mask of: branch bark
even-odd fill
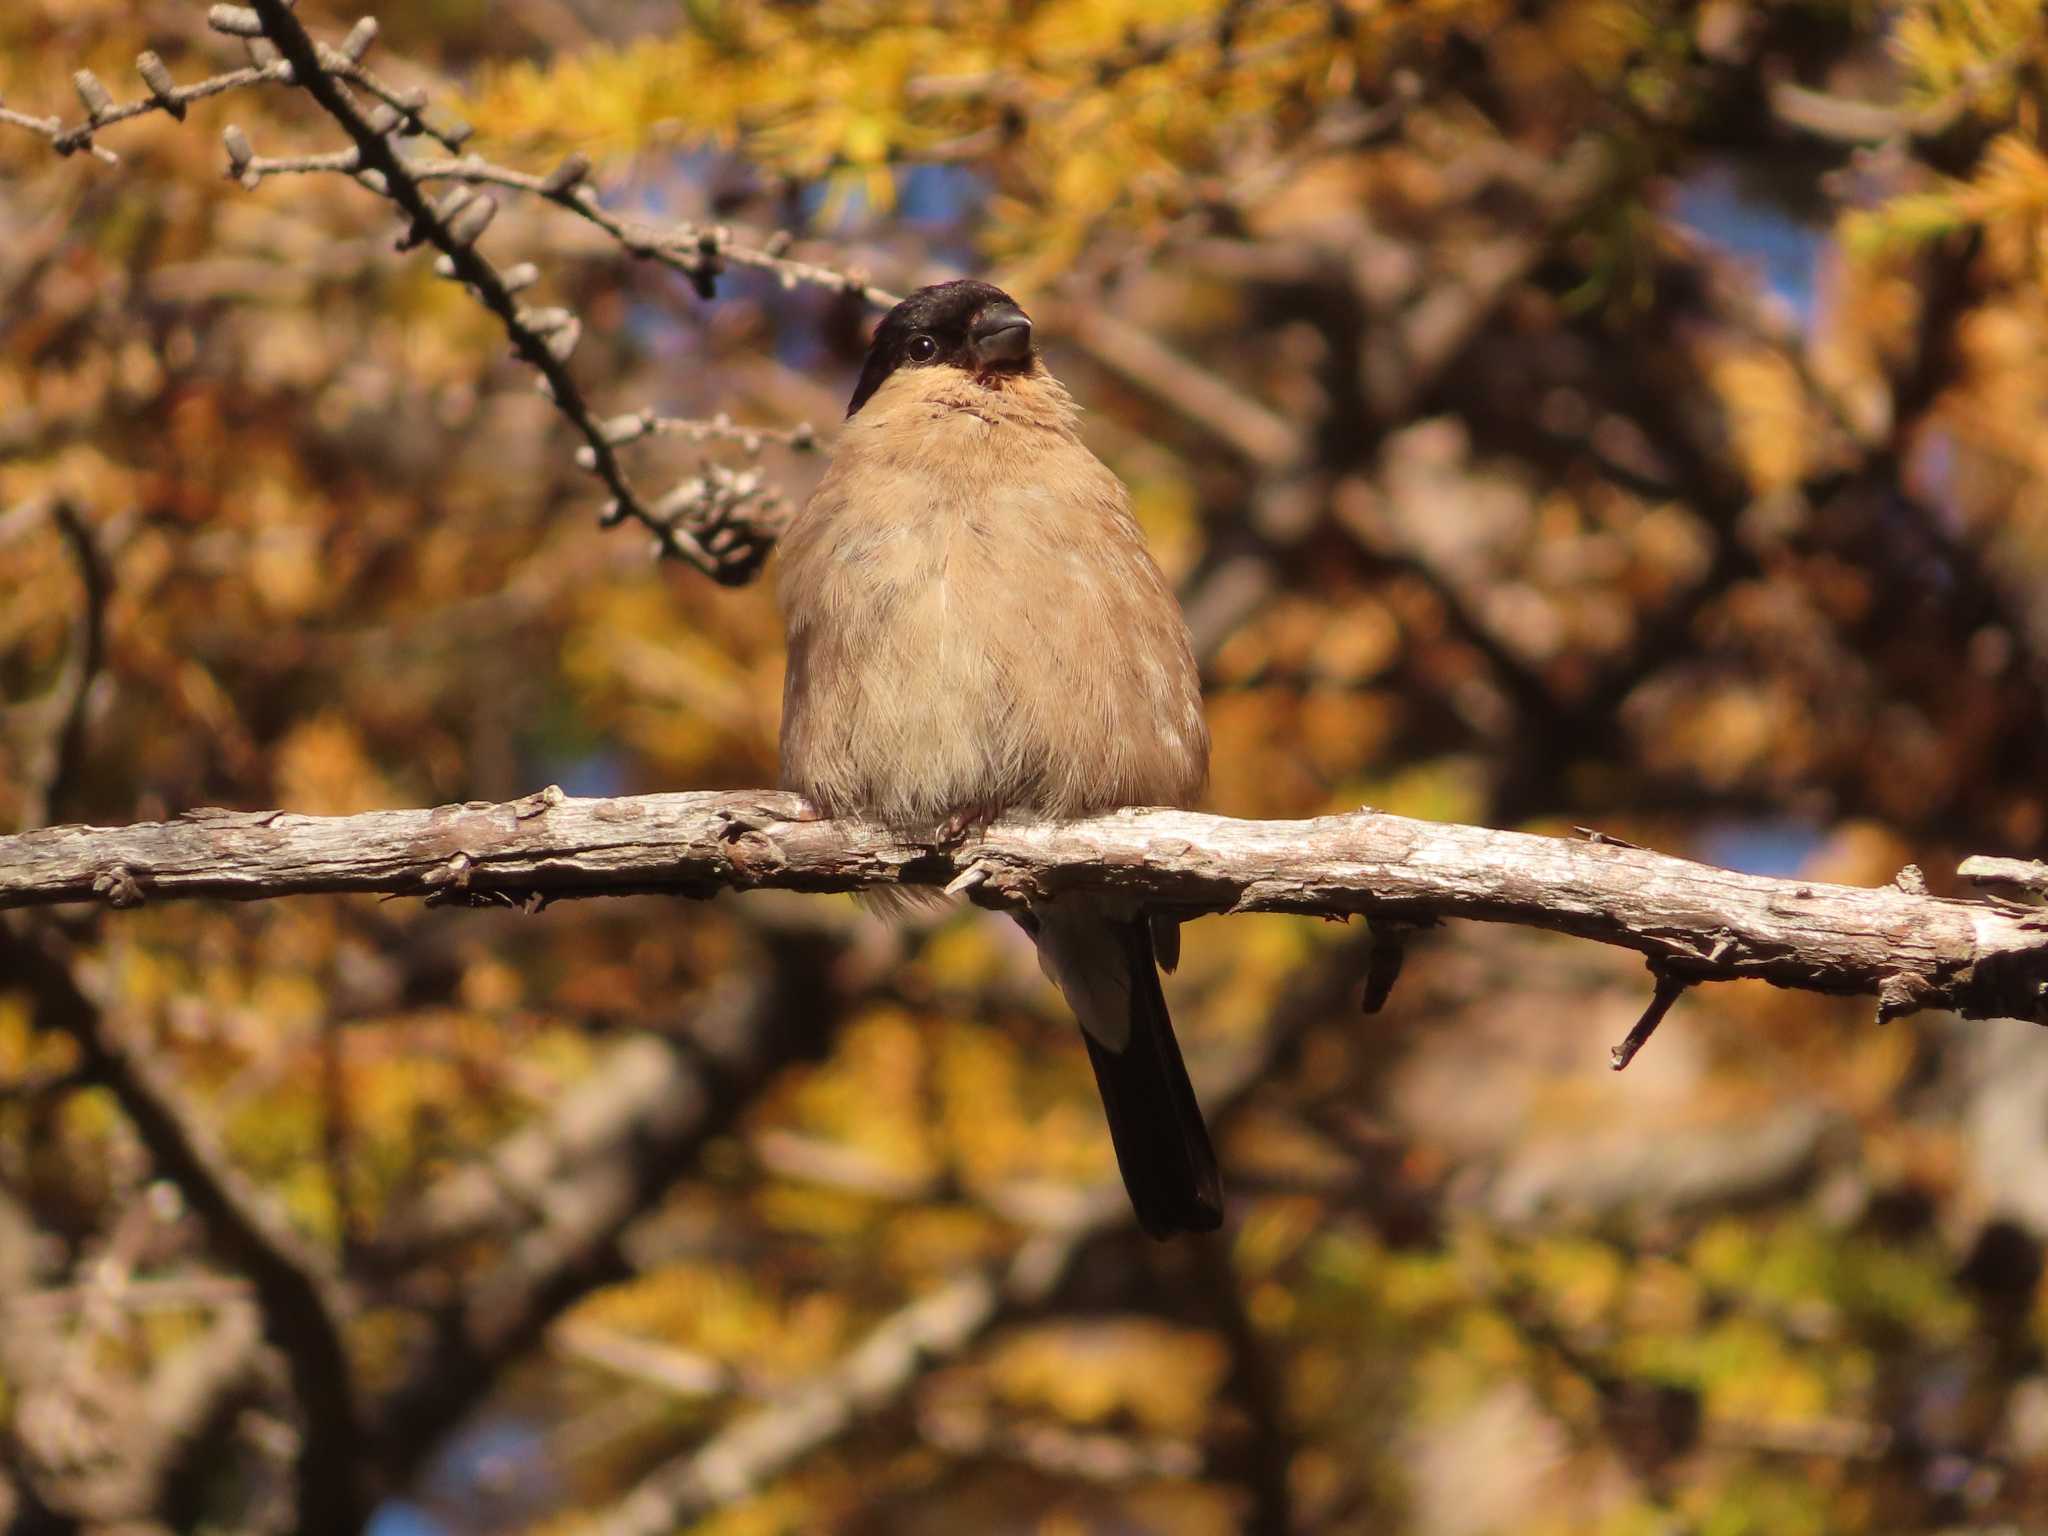
[[[807,820],[797,798],[775,791],[698,792],[575,800],[552,788],[520,800],[327,817],[201,809],[175,821],[119,828],[53,827],[0,839],[0,909],[99,899],[117,907],[170,898],[257,899],[324,892],[372,892],[475,905],[539,906],[558,898],[652,892],[694,896],[765,887],[837,892],[884,884],[950,887],[991,908],[1079,892],[1116,892],[1177,913],[1269,911],[1424,920],[1455,917],[1539,927],[1640,951],[1664,974],[1685,982],[1750,978],[1829,994],[1878,996],[1880,1020],[1927,1008],[2048,1023],[2048,913],[2007,903],[1952,900],[1897,886],[1865,888],[1748,875],[1627,846],[1420,821],[1366,810],[1305,821],[1250,822],[1178,810],[1135,810],[1064,824],[1002,823],[958,847],[919,846],[862,823]]]

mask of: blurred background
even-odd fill
[[[1155,1246],[1130,1226],[1074,1027],[1009,924],[971,911],[892,931],[835,896],[586,901],[531,916],[349,898],[167,907],[30,924],[47,965],[0,979],[0,1521],[9,1531],[946,1532],[1802,1533],[2022,1529],[2048,1520],[2048,1044],[2032,1031],[1731,984],[1690,992],[1626,1076],[1606,1064],[1651,990],[1637,956],[1519,930],[1461,925],[1418,934],[1388,1010],[1362,1017],[1363,929],[1264,916],[1198,921],[1169,993],[1233,1196],[1222,1235]],[[735,264],[708,297],[555,206],[512,200],[483,243],[585,323],[574,369],[598,407],[834,430],[876,313],[832,273],[894,289],[970,272],[1016,292],[1182,595],[1204,664],[1218,813],[1276,819],[1359,807],[1561,834],[1578,825],[1746,871],[1878,884],[1910,860],[1942,891],[1960,855],[2048,848],[2048,308],[2038,0],[820,0],[432,0],[387,8],[372,65],[475,125],[474,150],[534,173],[581,149],[611,210],[791,237],[817,282]],[[341,136],[301,93],[269,88],[108,129],[118,166],[0,127],[0,829],[156,818],[206,804],[308,812],[773,783],[782,656],[768,584],[726,589],[595,522],[597,489],[489,313],[393,243],[391,206],[337,175],[224,181],[225,123],[270,155],[333,150]],[[69,72],[89,65],[127,101],[144,46],[185,82],[243,62],[192,2],[16,0],[0,11],[0,90],[14,110],[78,118]],[[793,504],[820,472],[818,453],[669,436],[628,450],[642,485],[754,466]],[[333,40],[355,13],[303,0],[305,24]]]

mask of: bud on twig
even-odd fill
[[[370,16],[364,16],[356,22],[340,45],[340,52],[350,63],[359,63],[377,38],[379,28],[377,20]]]
[[[434,215],[445,223],[451,220],[477,196],[476,188],[466,184],[458,184],[449,190],[434,207]]]
[[[672,520],[689,511],[705,500],[709,488],[702,477],[693,477],[679,483],[657,502],[651,510],[659,518]]]
[[[90,69],[79,69],[73,73],[73,84],[91,122],[96,123],[114,107],[113,99],[104,85]]]
[[[260,16],[251,8],[227,4],[217,4],[210,7],[207,18],[208,25],[211,29],[224,34],[248,38],[262,37],[265,33]]]
[[[542,308],[522,310],[517,318],[530,330],[543,337],[550,335],[568,323],[573,318],[571,310],[561,307],[546,307]]]
[[[448,225],[448,233],[456,244],[466,247],[472,245],[485,231],[495,216],[497,204],[494,198],[484,195],[467,201],[459,213]]]
[[[186,105],[176,94],[175,83],[160,56],[153,51],[143,51],[136,60],[137,71],[156,104],[175,118],[182,121],[186,115]]]
[[[591,163],[587,155],[578,150],[564,158],[541,182],[540,190],[544,195],[559,196],[580,185],[591,172]]]
[[[237,125],[230,124],[223,132],[223,140],[229,161],[229,174],[231,178],[244,176],[248,171],[253,159],[253,148],[245,132]]]
[[[567,323],[553,332],[546,340],[547,348],[556,361],[566,363],[572,355],[580,340],[582,329],[581,321],[572,316]]]

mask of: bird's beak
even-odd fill
[[[1021,309],[1009,302],[985,308],[976,319],[970,333],[971,350],[978,365],[985,366],[1020,363],[1029,359],[1031,352],[1031,322]]]

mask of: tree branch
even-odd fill
[[[299,1530],[313,1536],[345,1536],[358,1528],[368,1511],[355,1460],[359,1436],[352,1366],[343,1332],[343,1306],[323,1261],[215,1147],[151,1052],[126,1042],[76,980],[68,954],[46,935],[16,933],[0,924],[0,975],[26,984],[36,1003],[38,1026],[62,1030],[76,1041],[86,1074],[111,1090],[162,1174],[176,1185],[224,1257],[250,1279],[266,1335],[286,1359],[295,1401],[304,1418],[304,1443],[297,1474]]]
[[[464,1281],[457,1304],[440,1318],[436,1341],[375,1412],[375,1459],[387,1485],[403,1486],[516,1359],[577,1300],[630,1273],[620,1246],[625,1230],[695,1166],[705,1142],[730,1130],[783,1068],[826,1050],[837,1018],[827,973],[831,946],[816,936],[784,936],[756,979],[715,999],[669,1036],[625,1045],[536,1135],[517,1137],[483,1166],[456,1176],[395,1234],[400,1246],[464,1241],[501,1224],[499,1206],[518,1206],[526,1215],[497,1261]]]
[[[119,828],[51,827],[0,839],[0,909],[102,898],[117,908],[152,898],[256,899],[323,892],[377,892],[459,904],[539,907],[556,898],[652,892],[704,897],[726,888],[846,891],[883,883],[945,887],[997,908],[1079,891],[1124,893],[1176,913],[1282,911],[1330,917],[1467,918],[1539,927],[1634,949],[1683,982],[1753,978],[1820,993],[1879,996],[1881,1020],[1927,1008],[2048,1022],[2048,915],[2028,907],[1940,898],[1895,886],[1864,888],[1747,875],[1630,847],[1412,820],[1367,810],[1297,822],[1249,822],[1178,810],[1138,810],[1064,824],[1001,823],[961,847],[918,846],[861,823],[806,820],[797,797],[774,791],[699,792],[575,800],[552,788],[517,801],[328,817],[199,809],[176,821]]]
[[[1050,1308],[1091,1245],[1131,1231],[1135,1217],[1121,1189],[1113,1185],[1069,1192],[1018,1214],[1030,1222],[1024,1241],[1002,1258],[969,1267],[883,1318],[850,1351],[812,1378],[732,1420],[703,1442],[655,1469],[596,1521],[598,1536],[656,1536],[754,1496],[802,1462],[905,1400],[938,1368],[969,1353],[1004,1323]],[[1331,1015],[1348,983],[1347,946],[1336,946],[1285,989],[1261,1038],[1200,1079],[1201,1095],[1213,1128],[1221,1137],[1257,1090],[1296,1049],[1304,1030]]]
[[[781,428],[657,417],[651,408],[603,417],[569,369],[583,321],[565,307],[527,305],[518,296],[540,279],[531,262],[501,268],[478,247],[499,206],[485,186],[541,198],[594,225],[630,256],[666,264],[708,300],[719,274],[735,264],[772,274],[785,286],[816,284],[880,307],[896,297],[862,274],[794,258],[787,230],[754,245],[723,225],[658,224],[613,214],[589,183],[590,161],[576,152],[545,174],[522,172],[462,151],[472,133],[467,125],[428,117],[425,91],[393,87],[362,63],[379,34],[374,17],[362,17],[337,46],[315,39],[293,13],[294,0],[257,0],[253,7],[218,3],[207,10],[207,26],[248,46],[251,65],[178,87],[160,55],[145,51],[135,65],[149,95],[121,104],[89,69],[71,77],[86,115],[73,125],[0,107],[0,123],[42,135],[60,155],[87,151],[108,164],[119,158],[94,137],[103,130],[160,110],[182,121],[191,102],[247,87],[281,85],[303,89],[349,137],[350,146],[330,153],[260,156],[243,128],[231,125],[223,133],[230,177],[252,191],[270,177],[294,174],[342,175],[394,205],[405,221],[396,249],[435,248],[437,274],[460,283],[500,322],[516,357],[538,371],[542,393],[583,439],[575,462],[607,488],[603,526],[637,523],[652,533],[656,554],[686,561],[722,583],[741,584],[757,574],[791,510],[757,465],[738,470],[716,463],[657,498],[645,497],[628,474],[619,449],[655,434],[734,443],[752,457],[768,442],[807,452],[818,445],[809,425]],[[420,137],[436,142],[449,156],[426,159],[401,144]],[[437,200],[430,193],[437,181],[455,185]]]
[[[966,1272],[885,1318],[843,1360],[781,1399],[743,1416],[696,1449],[651,1473],[597,1523],[601,1536],[656,1536],[753,1495],[801,1460],[902,1398],[934,1364],[962,1355],[1005,1317],[1043,1302],[1057,1288],[1088,1241],[1124,1226],[1121,1192],[1105,1190],[1079,1200],[1068,1222],[1033,1235],[1008,1262]]]
[[[0,705],[0,732],[19,736],[28,765],[20,818],[29,826],[63,813],[81,778],[93,688],[106,662],[107,616],[112,584],[107,561],[85,516],[70,500],[60,497],[46,504],[31,500],[3,520],[28,525],[46,515],[62,537],[78,573],[83,598],[75,631],[57,678],[42,698],[9,709]]]

